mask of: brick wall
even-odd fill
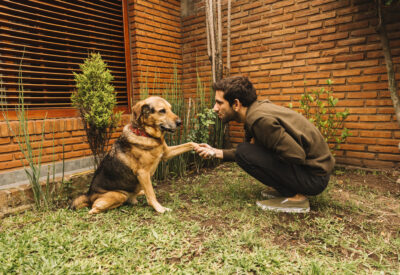
[[[128,0],[128,12],[130,28],[130,33],[132,49],[132,74],[134,98],[138,98],[140,87],[144,87],[147,75],[147,85],[151,90],[153,86],[155,76],[160,88],[164,88],[172,79],[175,65],[180,75],[182,71],[181,39],[180,1],[174,0],[161,1],[155,0]]]
[[[39,153],[39,147],[43,145],[41,163],[48,163],[54,161],[61,161],[63,156],[63,143],[64,145],[64,158],[65,160],[78,158],[91,155],[91,151],[86,140],[86,136],[81,119],[76,117],[74,118],[46,119],[45,128],[43,143],[41,135],[43,124],[43,120],[30,120],[28,123],[28,128],[31,135],[31,143],[36,155]],[[9,130],[7,125],[4,121],[0,123],[0,171],[16,169],[22,167],[21,159],[25,160],[18,144],[18,140],[14,136]],[[18,121],[11,121],[10,123],[14,133],[18,133]],[[111,142],[113,143],[120,133],[122,126],[118,128],[117,132],[113,134]],[[121,125],[126,124],[129,120],[129,115],[123,115]],[[25,165],[29,164],[24,160]]]
[[[344,125],[353,133],[337,153],[337,163],[369,167],[399,167],[400,152],[397,146],[400,139],[400,133],[388,89],[386,69],[379,37],[374,28],[377,22],[372,1],[345,1],[325,0],[303,1],[299,0],[277,1],[241,1],[232,1],[232,39],[231,54],[232,66],[231,75],[247,75],[255,85],[260,99],[269,97],[274,103],[286,106],[291,102],[297,107],[301,92],[325,85],[327,79],[331,79],[333,83],[334,96],[340,99],[338,111],[348,107],[351,114]],[[206,84],[210,81],[210,64],[206,55],[206,41],[204,7],[203,1],[195,1],[190,14],[182,19],[183,31],[183,72],[185,90],[192,90],[194,86],[196,67]],[[399,65],[400,61],[400,29],[399,10],[394,9],[389,17],[388,30],[390,38],[394,63],[397,67],[396,79],[400,81]],[[232,142],[241,142],[243,135],[241,124],[232,124],[230,128]],[[226,1],[223,0],[224,23],[226,27]]]

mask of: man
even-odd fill
[[[244,124],[245,134],[245,142],[238,145],[236,149],[223,150],[214,148],[206,144],[199,145],[195,150],[203,158],[215,157],[228,161],[234,161],[252,176],[264,184],[274,188],[274,192],[263,191],[262,194],[267,200],[258,201],[257,205],[263,209],[281,212],[293,212],[302,213],[309,212],[309,202],[307,197],[321,193],[326,187],[335,162],[328,146],[318,129],[302,115],[290,109],[273,104],[269,100],[257,101],[256,91],[248,78],[239,76],[227,78],[214,83],[213,87],[216,92],[214,110],[223,122],[235,121]]]

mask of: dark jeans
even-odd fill
[[[272,152],[267,150],[261,146],[245,142],[238,145],[235,156],[237,164],[252,176],[264,184],[272,187],[285,197],[290,197],[296,194],[311,195],[316,195],[322,192],[326,187],[329,181],[329,175],[323,176],[313,175],[306,166],[298,165],[285,162],[280,159]]]

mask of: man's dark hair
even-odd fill
[[[247,77],[240,76],[230,77],[218,81],[212,84],[215,91],[224,91],[224,99],[228,101],[231,107],[233,104],[235,99],[238,99],[244,107],[250,106],[253,102],[257,100],[256,90],[253,85]]]

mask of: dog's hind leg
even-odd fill
[[[126,194],[119,192],[115,191],[111,191],[100,195],[93,203],[92,208],[89,212],[89,214],[95,214],[111,209],[121,206],[125,201],[127,201],[128,197]]]
[[[144,191],[141,186],[140,184],[138,185],[137,186],[134,194],[130,194],[129,198],[128,198],[127,202],[133,205],[134,205],[138,203],[137,197],[143,195],[145,195]]]
[[[80,196],[73,200],[73,201],[70,206],[71,209],[76,210],[86,207],[89,207],[90,205],[90,201],[87,195],[80,195]]]

